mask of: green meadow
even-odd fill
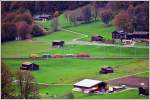
[[[40,66],[40,70],[31,72],[33,76],[34,76],[38,83],[48,83],[53,85],[40,87],[40,94],[41,98],[63,98],[68,93],[72,93],[76,99],[148,99],[148,97],[143,96],[139,96],[137,89],[132,89],[117,93],[110,94],[106,94],[90,95],[76,92],[72,92],[73,84],[85,78],[105,81],[125,76],[130,75],[136,74],[136,76],[143,77],[148,77],[149,73],[148,71],[149,63],[149,59],[96,59],[98,60],[92,59],[88,59],[66,58],[51,58],[47,59],[33,60],[29,59],[23,60],[22,59],[16,60],[17,59],[10,60],[6,59],[2,59],[10,68],[14,74],[19,68],[23,62],[29,61],[37,64]],[[16,41],[6,42],[1,44],[1,52],[2,58],[17,57],[29,57],[31,53],[36,53],[40,55],[47,53],[51,55],[56,54],[75,54],[86,53],[93,57],[100,56],[107,56],[111,57],[118,56],[134,56],[138,57],[141,56],[148,57],[149,52],[149,48],[141,48],[129,47],[129,48],[113,46],[105,46],[83,45],[69,45],[65,44],[64,48],[55,48],[51,46],[51,42],[57,40],[63,40],[68,42],[83,36],[79,34],[75,34],[71,32],[61,30],[56,32],[51,32],[51,21],[46,21],[44,22],[36,22],[44,28],[48,28],[48,35],[43,36],[39,37],[34,37],[32,41]],[[89,41],[90,39],[89,37],[94,34],[98,34],[102,36],[107,39],[111,39],[111,32],[115,30],[112,22],[112,26],[106,26],[99,20],[95,22],[92,22],[88,24],[83,24],[75,26],[71,25],[66,21],[63,15],[59,17],[59,22],[61,27],[66,29],[84,34],[90,36],[85,38],[80,39],[80,41]],[[115,73],[105,75],[99,74],[99,70],[104,66],[110,66],[114,68]],[[54,85],[55,84],[71,84],[69,85]],[[143,72],[142,74],[137,74]],[[45,94],[48,93],[48,95]]]

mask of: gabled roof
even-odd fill
[[[143,31],[137,31],[133,32],[133,34],[149,34],[149,32]]]
[[[74,86],[76,86],[87,87],[88,88],[98,84],[102,82],[103,81],[89,79],[85,79],[81,81],[74,84]]]
[[[31,65],[33,63],[29,62],[25,62],[21,64],[25,65]]]

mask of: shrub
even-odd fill
[[[42,28],[38,25],[35,24],[33,27],[32,33],[30,33],[34,36],[42,36],[46,34],[46,32],[44,32]]]
[[[6,22],[11,23],[14,21],[14,20],[16,16],[16,13],[6,13],[2,15],[2,22],[8,23]]]
[[[16,36],[16,32],[17,33],[15,24],[5,23],[3,23],[2,26],[1,39],[2,42],[7,41],[15,40]]]
[[[21,13],[17,14],[17,15],[14,20],[14,22],[17,22],[24,21],[28,24],[32,24],[33,20],[31,14],[28,12],[23,12],[25,13]]]
[[[109,8],[108,10],[104,10],[102,11],[100,16],[104,24],[105,23],[107,25],[109,25],[112,19],[113,19],[113,15],[111,10]]]
[[[20,38],[21,36],[21,39],[27,39],[29,35],[30,33],[31,35],[32,29],[32,25],[27,24],[27,22],[23,21],[18,22],[16,24],[17,34]]]

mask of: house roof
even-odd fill
[[[148,34],[149,32],[140,31],[137,31],[133,32],[133,34]]]
[[[89,79],[85,79],[81,81],[74,84],[75,86],[88,87],[88,88],[98,84],[102,82],[103,81]]]
[[[31,65],[33,63],[29,62],[25,62],[21,64],[25,65]]]

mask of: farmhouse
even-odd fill
[[[135,40],[148,40],[149,38],[149,32],[145,32],[141,31],[142,32],[139,31],[134,32],[132,33],[134,41]]]
[[[50,17],[51,16],[47,14],[43,14],[41,15],[37,15],[33,16],[33,19],[36,20],[41,20],[45,21],[49,19]]]
[[[54,41],[53,43],[52,41],[52,46],[55,47],[63,47],[64,45],[64,41]]]
[[[97,35],[93,35],[91,38],[91,42],[92,41],[100,42],[104,40],[102,36]]]
[[[103,67],[105,68],[100,68],[102,69],[98,72],[104,74],[113,73],[114,72],[112,67]]]
[[[113,40],[117,40],[118,39],[122,41],[123,40],[148,40],[149,38],[149,32],[140,31],[142,32],[140,32],[136,31],[132,33],[128,33],[123,31],[113,31],[112,34],[112,38]]]
[[[77,23],[80,23],[78,24],[83,23],[84,23],[86,18],[83,16],[77,16],[76,19]]]
[[[113,31],[112,34],[112,39],[115,39],[113,40],[118,39],[122,39],[120,40],[125,39],[127,38],[127,34],[129,33],[122,31]]]
[[[22,70],[31,70],[29,71],[35,70],[39,70],[39,65],[29,62],[26,62],[22,63],[22,64],[20,68]]]
[[[74,84],[73,87],[74,85],[73,91],[78,91],[86,93],[90,93],[99,92],[97,93],[102,92],[106,92],[107,88],[107,83],[97,80],[87,79],[85,79],[81,81]]]
[[[134,41],[131,39],[123,39],[122,42],[124,45],[127,45],[132,43]]]

